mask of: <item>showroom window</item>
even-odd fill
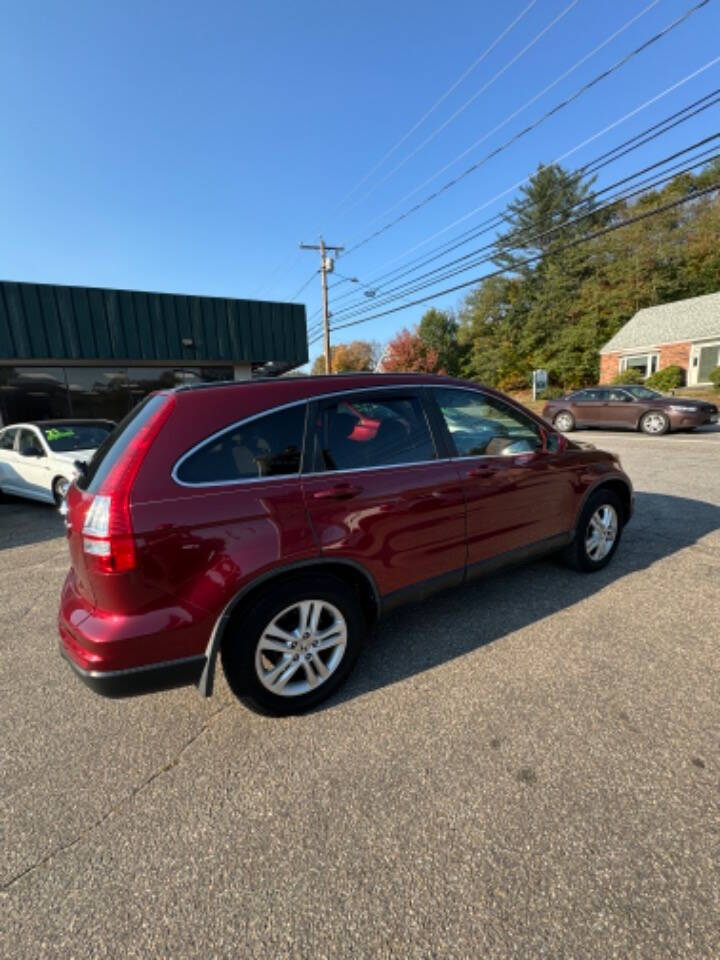
[[[0,367],[0,419],[5,423],[64,418],[70,415],[64,370],[60,368],[44,367],[10,367]]]
[[[125,416],[129,409],[127,382],[127,371],[123,368],[83,367],[78,366],[65,368],[71,403],[73,417],[86,419],[105,419],[117,422]]]

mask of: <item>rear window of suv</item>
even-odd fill
[[[126,444],[158,411],[166,403],[167,395],[161,394],[152,394],[133,409],[105,438],[93,455],[84,473],[80,475],[77,481],[78,487],[91,493],[97,493],[122,453]]]
[[[193,452],[181,459],[175,471],[175,477],[180,483],[192,485],[222,484],[274,476],[298,474],[300,470],[305,423],[306,405],[301,404],[251,419],[234,426],[211,438]]]

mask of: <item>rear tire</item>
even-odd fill
[[[658,436],[667,433],[670,426],[670,422],[667,416],[660,411],[649,411],[643,415],[640,421],[640,428],[645,434]]]
[[[580,514],[573,541],[562,553],[562,559],[571,567],[582,572],[597,572],[608,564],[616,551],[622,535],[624,509],[620,497],[611,489],[601,489],[590,495]]]
[[[575,429],[576,423],[574,416],[570,411],[564,410],[558,413],[553,420],[553,424],[558,431],[565,433],[571,432]]]
[[[278,585],[270,584],[255,600],[250,608],[244,608],[234,616],[224,635],[221,653],[223,668],[231,690],[250,708],[263,714],[286,715],[302,713],[311,709],[332,695],[349,675],[360,651],[367,627],[360,603],[352,588],[340,580],[325,574],[310,575],[304,574]]]

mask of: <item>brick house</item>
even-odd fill
[[[640,369],[645,377],[669,365],[680,365],[686,372],[687,385],[700,385],[708,383],[710,372],[720,364],[720,293],[706,295],[639,310],[600,350],[600,383],[608,383],[619,373],[629,368]]]

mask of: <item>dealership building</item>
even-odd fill
[[[308,356],[305,306],[297,304],[58,285],[0,281],[0,424],[31,420],[74,417],[120,419],[150,391],[196,382],[280,375],[307,362]]]

